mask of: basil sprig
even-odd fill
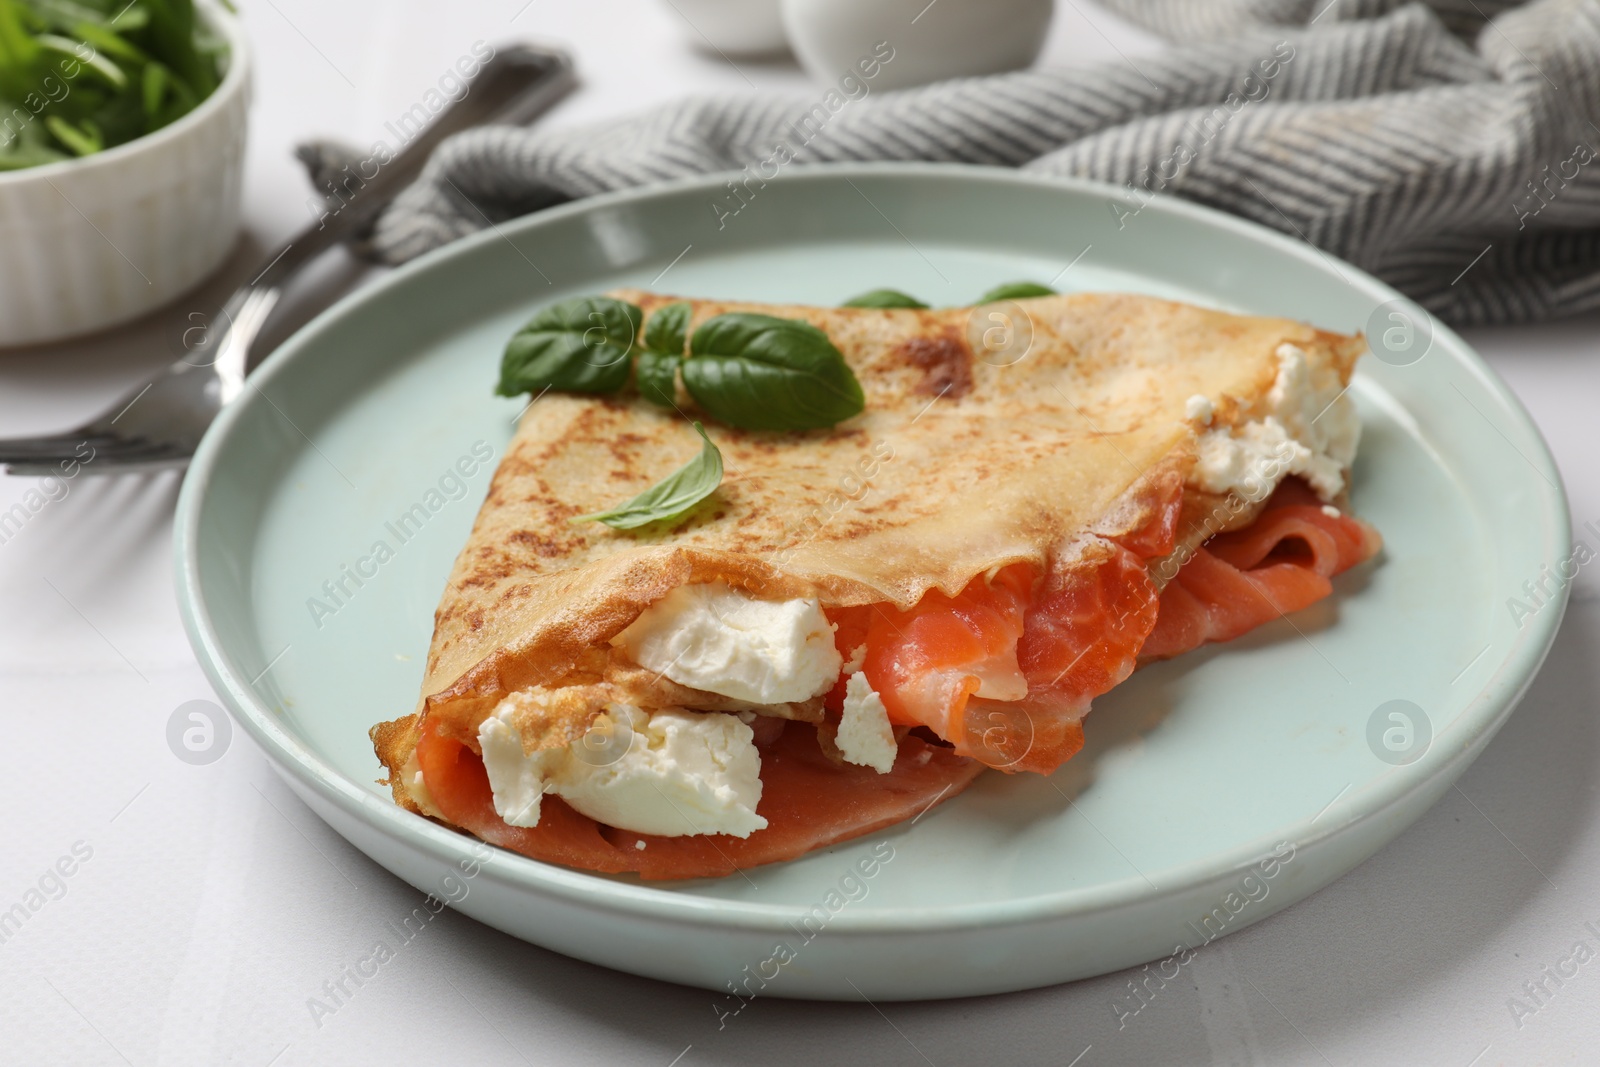
[[[508,396],[547,390],[597,394],[618,393],[626,384],[632,367],[641,395],[662,407],[676,405],[676,378],[681,368],[685,386],[703,410],[723,423],[744,429],[793,430],[824,428],[860,413],[865,406],[861,386],[843,357],[824,332],[805,322],[746,312],[725,313],[706,321],[686,340],[691,308],[687,301],[670,304],[653,312],[637,345],[643,313],[635,304],[606,297],[572,298],[544,308],[510,340],[504,352],[498,394]]]
[[[865,404],[861,386],[840,352],[823,331],[807,323],[758,313],[730,312],[707,321],[692,334],[690,356],[682,365],[683,383],[699,405],[722,423],[746,429],[771,430],[798,430],[828,427],[862,412]]]
[[[513,336],[505,349],[497,393],[506,397],[548,389],[589,394],[616,393],[628,382],[632,351],[643,314],[634,304],[606,297],[570,298],[546,307]]]
[[[676,395],[675,380],[683,357],[651,348],[646,348],[638,353],[636,358],[635,377],[640,394],[646,399],[662,407],[676,407]]]
[[[1001,301],[1055,295],[1057,291],[1042,285],[1031,282],[1022,281],[1003,284],[992,289],[979,297],[977,304],[981,305]]]
[[[841,304],[844,308],[895,308],[926,309],[928,305],[901,291],[884,288],[869,291]]]
[[[676,407],[676,377],[686,345],[686,334],[691,308],[687,302],[678,302],[654,311],[645,327],[645,348],[636,356],[636,382],[642,396],[659,406]]]
[[[691,308],[688,302],[681,301],[666,306],[653,313],[646,327],[645,342],[650,349],[666,354],[681,356],[685,351],[687,326],[690,318]]]
[[[654,486],[630,500],[605,511],[573,518],[572,522],[597,521],[616,529],[633,529],[656,522],[678,518],[715,491],[723,478],[724,468],[720,451],[707,435],[701,423],[697,421],[692,425],[704,443],[700,454]]]
[[[844,308],[873,308],[882,309],[901,308],[924,309],[930,307],[916,298],[898,290],[883,288],[869,291],[841,304]],[[1003,284],[991,289],[976,300],[974,306],[1007,300],[1056,295],[1056,291],[1046,286],[1031,282],[1020,281]]]

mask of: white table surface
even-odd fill
[[[1581,941],[1600,954],[1600,580],[1584,569],[1554,651],[1522,706],[1480,760],[1434,810],[1365,865],[1306,901],[1199,952],[1182,985],[1170,984],[1120,1031],[1115,1007],[1133,972],[1015,995],[926,1004],[818,1004],[760,1000],[719,1031],[712,994],[606,971],[519,942],[447,910],[332,1015],[314,1019],[307,1002],[417,903],[417,894],[348,845],[300,804],[239,732],[219,762],[191,767],[168,750],[166,722],[181,702],[213,698],[180,628],[169,557],[177,474],[76,481],[0,548],[0,719],[4,729],[0,911],[21,900],[61,858],[88,855],[0,949],[0,1062],[79,1064],[497,1064],[904,1064],[1293,1063],[1541,1064],[1600,1062],[1600,955],[1558,984],[1544,976]],[[630,0],[476,0],[472,3],[244,0],[259,63],[245,200],[251,238],[214,289],[248,274],[252,257],[303,224],[307,190],[289,147],[317,133],[368,144],[475,41],[535,35],[569,44],[587,84],[547,122],[575,123],[685,92],[805,88],[792,63],[729,63],[685,46],[689,32],[667,4]],[[1599,318],[1467,334],[1533,412],[1562,466],[1577,524],[1600,518],[1594,402],[1600,395]],[[170,357],[196,295],[134,326],[86,342],[0,354],[0,437],[73,425]],[[1161,46],[1084,2],[1065,0],[1045,60],[1133,62]],[[303,317],[365,273],[337,256],[300,288],[286,315]],[[35,483],[0,478],[0,510]],[[1522,990],[1527,980],[1546,982],[1538,1004]],[[1513,1017],[1512,996],[1538,1009]]]

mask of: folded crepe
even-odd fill
[[[721,487],[682,519],[625,532],[573,518],[601,511],[652,486],[699,451],[693,401],[679,385],[677,411],[626,396],[542,395],[522,418],[440,602],[420,703],[414,712],[371,732],[397,804],[537,859],[650,879],[715,876],[797,855],[916,816],[959,792],[982,770],[1048,773],[1081,748],[1088,704],[1144,662],[1229,638],[1328,596],[1331,577],[1377,553],[1376,531],[1347,513],[1347,483],[1360,425],[1345,390],[1363,341],[1287,320],[1240,316],[1137,295],[1076,293],[959,310],[824,308],[691,300],[691,328],[728,311],[751,311],[807,322],[824,331],[861,382],[865,411],[830,429],[777,433],[707,426],[726,462]],[[633,291],[613,294],[652,314],[679,299]]]

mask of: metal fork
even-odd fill
[[[291,277],[304,266],[358,231],[419,174],[433,149],[443,138],[468,127],[487,124],[528,124],[569,93],[577,84],[570,57],[560,50],[520,44],[501,47],[479,70],[466,95],[450,105],[369,180],[355,176],[321,220],[297,234],[272,255],[262,271],[226,301],[217,320],[227,324],[201,345],[123,396],[102,414],[70,432],[28,438],[0,439],[0,461],[11,474],[117,473],[179,466],[187,462],[218,412],[244,390],[246,377],[264,355],[251,347]]]

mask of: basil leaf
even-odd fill
[[[861,386],[845,360],[824,332],[807,323],[755,313],[735,312],[717,316],[701,325],[692,335],[690,356],[681,366],[685,385],[698,404],[719,421],[742,429],[795,430],[827,427],[860,413],[865,406]]]
[[[715,491],[723,478],[723,463],[720,451],[706,434],[702,424],[697,421],[692,425],[704,443],[700,454],[657,484],[629,501],[602,512],[573,518],[572,522],[597,521],[616,529],[633,529],[655,522],[677,518]]]
[[[665,407],[676,407],[676,395],[675,382],[678,368],[682,361],[680,356],[646,347],[638,353],[636,359],[636,381],[640,394],[653,403]]]
[[[976,303],[980,305],[1005,300],[1012,300],[1044,296],[1056,295],[1056,291],[1043,285],[1023,281],[1003,284],[992,289],[980,297]]]
[[[685,352],[686,332],[691,310],[688,302],[678,302],[659,309],[651,315],[645,330],[645,344],[658,352],[678,356]]]
[[[633,344],[643,315],[636,305],[606,297],[566,299],[543,309],[510,339],[504,352],[497,394],[508,397],[548,389],[584,393],[613,393],[621,389],[628,379]]]
[[[901,308],[926,309],[928,305],[901,291],[886,288],[869,291],[843,303],[839,306],[850,308]]]

